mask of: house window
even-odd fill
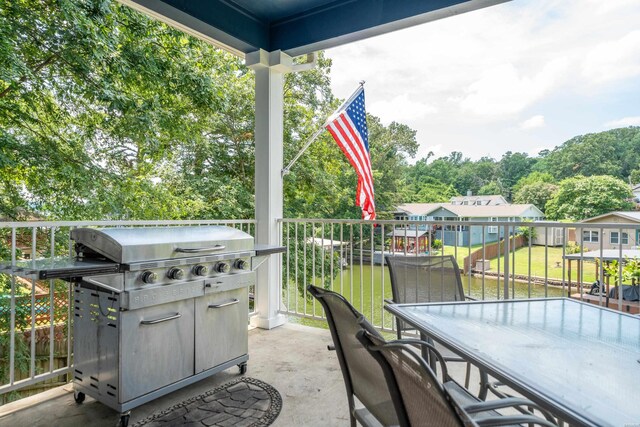
[[[583,230],[583,241],[586,242],[599,242],[599,235],[598,231],[587,230]]]
[[[610,243],[613,244],[619,244],[620,242],[620,238],[619,234],[621,234],[617,231],[612,231],[610,234]],[[627,246],[629,242],[628,233],[624,232],[622,234],[622,244]]]

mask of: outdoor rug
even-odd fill
[[[191,398],[137,422],[132,427],[206,426],[221,427],[233,426],[238,427],[258,427],[270,425],[279,415],[282,405],[281,397],[277,390],[262,381],[253,378],[243,377]]]

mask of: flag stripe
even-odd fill
[[[357,194],[359,201],[358,205],[361,207],[367,197],[373,198],[373,194],[370,175],[367,170],[366,164],[360,151],[360,148],[357,143],[350,138],[349,132],[345,130],[344,125],[339,118],[331,124],[331,132],[334,138],[353,167],[356,171],[358,178],[364,182],[361,189],[360,194]],[[364,192],[368,193],[365,196]]]
[[[359,156],[364,169],[365,175],[369,180],[370,185],[371,183],[371,189],[373,189],[373,182],[371,172],[371,166],[370,162],[369,153],[364,145],[364,143],[357,132],[355,126],[350,119],[348,115],[344,114],[342,123],[343,127],[348,133],[349,139],[351,142],[353,147],[355,147]],[[373,195],[373,192],[370,193]]]
[[[348,157],[349,157],[358,165],[353,167],[357,170],[358,175],[364,182],[364,189],[367,193],[367,196],[373,199],[373,186],[370,165],[368,161],[368,155],[360,138],[355,135],[351,123],[351,122],[345,114],[335,120],[341,137],[341,141],[350,149]],[[365,201],[361,199],[363,203]]]

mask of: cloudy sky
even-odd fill
[[[510,2],[328,50],[327,55],[333,59],[332,82],[334,93],[341,98],[347,98],[361,80],[365,80],[367,110],[387,124],[393,121],[404,123],[416,130],[420,150],[415,160],[433,151],[437,157],[456,150],[475,160],[485,155],[499,159],[505,151],[518,151],[536,155],[540,150],[558,145],[576,135],[631,125],[640,125],[640,0],[515,0]]]

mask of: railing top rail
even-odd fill
[[[232,220],[218,219],[212,220],[117,220],[113,221],[109,220],[66,221],[22,221],[0,222],[0,228],[45,227],[63,227],[86,226],[124,226],[147,225],[190,225],[213,224],[256,224],[256,219],[234,219]]]
[[[522,227],[530,227],[583,228],[596,228],[609,229],[632,228],[640,228],[640,224],[634,223],[593,223],[542,221],[468,221],[446,220],[373,220],[341,219],[301,218],[285,218],[277,220],[282,223],[293,223],[358,224],[402,225],[406,224],[429,225],[447,225],[458,226],[462,225],[485,226],[502,226],[506,225]]]

